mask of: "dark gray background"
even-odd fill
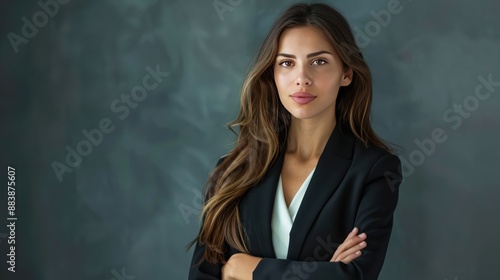
[[[23,16],[33,23],[33,15],[42,10],[37,1],[1,1],[0,80],[2,122],[0,160],[2,174],[0,230],[0,279],[86,279],[186,279],[192,251],[185,253],[184,247],[198,232],[199,192],[218,157],[229,150],[235,138],[223,125],[236,117],[239,105],[239,90],[249,63],[272,22],[280,12],[295,1],[219,0],[232,8],[219,16],[211,0],[173,1],[135,0],[72,1],[60,7],[27,43],[14,47],[7,36],[11,32],[22,36]],[[373,125],[381,137],[406,148],[401,158],[412,166],[406,166],[391,242],[380,279],[496,279],[500,230],[498,219],[500,190],[497,175],[499,165],[500,87],[496,86],[489,97],[474,104],[474,95],[480,76],[500,82],[500,5],[498,1],[405,0],[400,3],[402,10],[376,32],[362,50],[372,70],[374,81]],[[101,143],[59,180],[51,165],[54,161],[64,164],[68,146],[74,150],[85,138],[81,131],[96,129],[104,118],[109,118],[116,129],[104,135]],[[17,168],[16,216],[16,274],[7,272],[6,172],[8,164]],[[157,66],[169,75],[122,119],[110,107],[113,102],[139,85],[148,73],[144,68]],[[354,28],[364,29],[375,21],[373,14],[387,8],[388,0],[324,1],[338,7]],[[434,151],[424,155],[415,142],[431,137],[432,131],[441,128],[446,135],[446,141],[436,144]],[[456,104],[463,104],[464,100],[475,106],[465,118],[452,112],[453,122],[442,116]]]

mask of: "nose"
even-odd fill
[[[309,74],[305,68],[306,67],[302,67],[298,69],[297,77],[295,82],[297,86],[309,86],[312,84],[312,80]]]

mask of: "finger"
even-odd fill
[[[361,251],[359,251],[354,254],[352,254],[340,261],[343,262],[344,264],[348,264],[357,258],[361,255]]]
[[[339,246],[337,250],[341,251],[339,253],[344,251],[366,240],[367,236],[365,233],[361,233],[361,234],[355,236],[345,241]]]
[[[361,233],[361,234],[354,236],[347,240],[342,244],[341,244],[344,249],[344,250],[354,246],[366,240],[367,236],[365,233]]]
[[[355,253],[348,256],[342,260],[341,260],[344,264],[348,264],[355,259],[362,255],[362,252],[360,251],[359,251],[355,252]]]
[[[335,251],[334,255],[331,259],[330,262],[335,262],[339,261],[343,259],[350,254],[351,254],[359,250],[366,248],[367,244],[366,241],[365,241],[360,238],[354,238],[345,243],[344,243]],[[354,243],[354,240],[358,241],[356,242],[358,243]]]
[[[332,261],[339,260],[338,256],[350,248],[353,247],[362,242],[368,237],[365,233],[362,233],[358,235],[355,235],[348,240],[342,243],[337,249],[332,257],[330,261]]]
[[[366,240],[362,242],[345,250],[338,255],[336,259],[337,261],[341,261],[342,260],[348,256],[355,253],[356,252],[365,249],[367,246]]]
[[[366,245],[366,241],[363,239],[365,238],[355,237],[342,244],[337,250],[334,255],[336,257],[331,259],[334,261],[339,261],[346,257],[348,255],[353,253],[358,250],[362,249],[367,246]]]
[[[348,239],[346,239],[342,245],[349,245],[350,243],[354,244],[359,243],[364,240],[366,239],[366,232],[365,234],[364,232],[357,235],[355,235]]]
[[[354,227],[354,228],[348,235],[345,239],[344,241],[345,241],[353,237],[358,233],[359,229],[356,227]]]
[[[344,259],[350,255],[354,254],[358,251],[360,251],[366,248],[367,244],[364,240],[360,243],[355,245],[340,253],[335,260],[338,261],[340,261]]]
[[[348,234],[343,243],[338,247],[330,261],[335,260],[335,258],[343,251],[341,250],[343,249],[339,250],[340,246],[348,240],[354,237],[358,233],[359,229],[356,227],[354,227],[352,231]]]

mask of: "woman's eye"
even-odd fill
[[[290,61],[284,61],[279,64],[280,65],[285,67],[289,67],[292,66],[292,62]]]
[[[313,64],[320,65],[326,64],[327,62],[326,60],[322,59],[317,59],[313,61]]]

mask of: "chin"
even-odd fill
[[[311,112],[291,112],[292,119],[293,118],[303,120],[311,119],[318,115]]]
[[[292,118],[300,120],[317,119],[321,119],[330,118],[326,116],[331,115],[334,119],[335,117],[335,112],[333,108],[325,108],[327,109],[321,108],[295,108],[291,110],[287,110],[291,113]]]

